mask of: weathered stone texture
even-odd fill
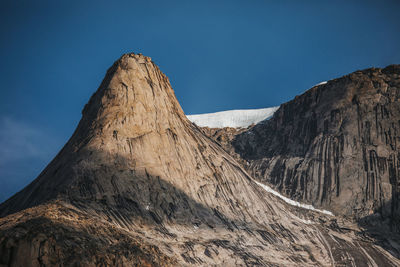
[[[366,237],[363,230],[347,221],[291,206],[263,190],[221,146],[209,138],[186,118],[166,77],[150,59],[139,54],[128,54],[121,57],[109,70],[101,85],[84,109],[82,118],[75,132],[66,145],[35,181],[0,206],[0,264],[7,266],[174,266],[178,265],[223,266],[323,266],[356,264],[362,266],[379,263],[385,266],[400,265],[397,247],[391,246],[392,255],[386,252],[375,239]]]
[[[392,227],[398,227],[400,181],[399,141],[400,135],[400,65],[392,65],[382,69],[374,68],[356,72],[338,79],[332,80],[325,84],[316,86],[289,102],[282,105],[270,120],[237,135],[231,143],[241,158],[248,162],[248,171],[258,180],[273,185],[279,191],[292,198],[331,210],[336,214],[346,215],[359,219],[375,213],[392,220]]]

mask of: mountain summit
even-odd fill
[[[7,266],[163,266],[189,265],[216,266],[226,265],[295,266],[368,265],[395,266],[400,264],[399,260],[374,243],[373,239],[361,235],[362,230],[344,220],[285,201],[270,190],[256,182],[220,145],[205,135],[203,131],[187,119],[175,96],[168,79],[148,57],[133,53],[124,55],[109,69],[102,83],[83,110],[82,118],[74,134],[55,158],[33,182],[0,206],[0,264]]]

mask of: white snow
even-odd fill
[[[294,206],[310,210],[322,213],[328,215],[333,216],[335,215],[331,212],[326,210],[322,210],[314,208],[312,205],[306,204],[301,203],[288,198],[282,195],[268,186],[257,181],[253,180],[255,183],[261,187],[266,191],[280,198],[287,203],[293,206]]]
[[[322,81],[324,82],[321,82],[313,86],[313,87],[325,84],[327,84],[327,81]]]
[[[253,124],[256,124],[266,119],[270,118],[279,107],[269,107],[271,108],[254,109],[238,110],[220,111],[222,112],[211,113],[192,115],[187,115],[187,118],[198,126],[203,127],[217,128],[232,127],[232,128],[247,127]]]
[[[188,119],[192,122],[201,127],[219,128],[230,127],[236,128],[243,127],[247,127],[253,124],[256,124],[271,117],[274,113],[279,107],[271,107],[269,108],[258,109],[236,110],[232,110],[213,113],[200,114],[194,115],[187,115]],[[268,186],[254,180],[252,180],[266,191],[278,197],[290,205],[314,211],[328,215],[333,216],[335,215],[331,212],[326,210],[315,209],[312,205],[306,204],[301,203],[288,198],[282,195]],[[328,83],[326,81],[320,83],[316,86]],[[304,221],[304,223],[313,223],[308,221]]]

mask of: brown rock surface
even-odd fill
[[[271,185],[284,194],[294,199],[311,203],[316,206],[331,210],[335,213],[359,219],[369,220],[375,217],[380,217],[391,221],[392,230],[399,230],[400,170],[399,160],[400,120],[400,65],[392,65],[383,69],[374,68],[356,72],[338,79],[330,81],[326,84],[316,86],[289,102],[282,105],[269,121],[259,124],[247,131],[230,138],[235,150],[246,163],[247,170],[258,180]]]
[[[126,54],[111,67],[99,88],[84,108],[82,118],[75,132],[66,145],[35,181],[0,206],[0,266],[118,266],[149,265],[252,266],[256,265],[271,266],[344,266],[352,264],[360,266],[395,266],[400,264],[396,247],[392,246],[389,254],[380,246],[375,239],[365,236],[363,230],[349,222],[289,205],[263,190],[221,146],[204,135],[202,131],[187,120],[166,77],[149,58],[141,55]]]

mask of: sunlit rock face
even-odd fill
[[[205,135],[203,131],[187,119],[178,102],[167,78],[150,59],[139,54],[126,54],[113,64],[100,86],[83,110],[83,116],[74,134],[57,156],[33,182],[0,206],[0,264],[7,266],[183,266],[191,265],[206,266],[295,266],[368,265],[395,266],[400,264],[396,250],[392,249],[391,254],[385,251],[374,238],[361,235],[363,229],[341,218],[290,205],[255,182],[234,158],[229,155],[220,145]]]

